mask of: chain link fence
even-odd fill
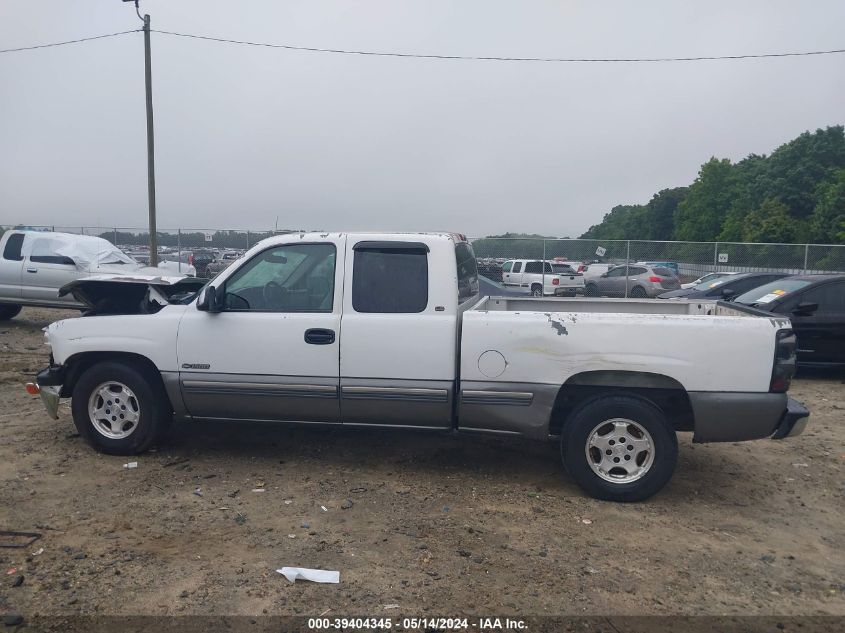
[[[709,273],[767,272],[789,274],[845,272],[845,245],[785,244],[569,239],[516,237],[512,238],[471,238],[481,276],[504,291],[502,268],[506,262],[521,259],[570,264],[575,271],[581,269],[585,282],[608,271],[612,267],[627,267],[621,275],[625,280],[624,295],[630,295],[633,264],[643,263],[671,270],[680,283],[690,283]],[[172,261],[195,265],[199,276],[210,276],[208,264],[241,254],[262,239],[288,231],[233,229],[182,228],[157,230],[159,261]],[[102,237],[142,262],[149,262],[149,234],[146,229],[113,227],[35,226],[0,226],[0,230],[13,228],[72,233]]]
[[[552,265],[565,263],[583,275],[586,293],[613,296],[655,296],[659,290],[670,291],[682,284],[689,284],[710,273],[779,273],[784,275],[845,272],[845,245],[731,243],[727,242],[699,242],[518,238],[475,238],[470,240],[478,259],[479,273],[494,284],[500,284],[503,291],[515,292],[516,285],[503,278],[503,267],[515,260],[544,260]],[[650,281],[655,270],[662,274],[667,270],[672,272],[678,283]],[[621,284],[613,286],[604,275],[617,267],[615,276],[620,277]],[[520,291],[529,291],[523,286]]]

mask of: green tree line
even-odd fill
[[[845,244],[845,128],[840,125],[805,133],[779,147],[768,156],[753,154],[738,162],[713,157],[702,165],[697,178],[690,186],[661,190],[647,204],[617,205],[605,215],[601,223],[592,226],[581,238],[603,239],[763,242]]]

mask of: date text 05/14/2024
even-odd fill
[[[309,630],[391,630],[391,629],[412,631],[421,630],[471,630],[480,632],[505,630],[524,631],[528,628],[524,620],[516,618],[482,617],[474,618],[454,617],[423,617],[387,618],[383,617],[329,618],[309,618],[307,624]]]

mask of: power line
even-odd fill
[[[66,41],[23,47],[0,50],[0,53],[7,53],[31,50],[53,47],[85,42],[118,36],[141,31],[141,29],[135,29],[114,33],[106,34]]]
[[[551,63],[649,63],[755,59],[814,56],[845,53],[845,49],[837,49],[756,54],[642,58],[575,58],[487,56],[408,53],[339,49],[256,42],[151,29],[151,32],[178,37],[232,44],[308,52],[366,56],[425,59],[476,61],[534,62]],[[53,43],[8,49],[0,49],[0,53],[8,53],[46,48],[86,42],[139,32],[143,29],[135,29],[125,31]]]
[[[300,51],[353,55],[387,57],[452,60],[566,63],[638,63],[731,60],[761,58],[794,57],[845,53],[845,49],[756,54],[712,56],[646,58],[554,58],[532,57],[480,56],[386,52],[322,48],[246,41],[159,30],[153,30],[153,32],[172,36],[224,43]]]

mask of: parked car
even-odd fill
[[[520,290],[537,297],[548,296],[573,296],[584,287],[583,275],[575,272],[568,265],[563,265],[562,272],[558,273],[554,271],[552,262],[539,260],[519,259],[506,261],[502,267],[503,286],[512,290]]]
[[[197,277],[208,278],[208,274],[207,267],[216,259],[216,255],[213,251],[204,249],[193,250],[190,257],[190,263],[196,268],[197,274],[196,272]]]
[[[657,266],[630,264],[615,267],[597,277],[589,278],[585,286],[585,296],[595,296],[625,297],[627,284],[627,296],[634,298],[654,297],[667,291],[680,288],[680,283],[671,270]]]
[[[750,290],[767,283],[788,276],[783,273],[740,273],[735,275],[723,277],[712,281],[708,281],[689,289],[682,289],[658,295],[659,299],[717,299],[730,300]]]
[[[825,275],[799,275],[788,277],[760,286],[737,297],[733,302],[747,305],[789,318],[797,339],[797,360],[800,365],[815,366],[845,366],[845,275],[841,274]]]
[[[222,254],[212,262],[207,265],[206,269],[206,273],[208,277],[212,278],[224,270],[241,256],[240,253],[234,252],[226,252]]]
[[[479,275],[487,278],[493,281],[501,283],[503,280],[502,264],[496,260],[492,259],[480,259],[476,261]]]
[[[691,282],[681,284],[681,289],[689,289],[702,284],[714,281],[721,278],[739,274],[736,272],[712,272],[706,274]]]
[[[24,306],[32,306],[81,309],[85,306],[71,296],[59,297],[59,289],[71,281],[95,274],[145,275],[149,276],[180,275],[174,264],[164,262],[156,268],[146,267],[126,254],[106,240],[99,237],[64,233],[14,230],[5,232],[0,241],[0,320],[10,319],[17,315]],[[194,274],[194,268],[185,268],[181,275]]]
[[[809,412],[786,395],[794,368],[794,341],[788,319],[715,302],[656,302],[508,297],[480,297],[473,248],[456,234],[310,233],[274,236],[259,243],[195,295],[173,299],[143,313],[128,308],[122,316],[89,316],[55,322],[45,329],[52,362],[28,389],[39,391],[50,416],[56,419],[60,397],[70,397],[72,417],[80,434],[96,449],[109,454],[136,454],[156,444],[172,418],[293,422],[367,428],[407,428],[560,441],[563,460],[575,481],[597,498],[624,501],[642,500],[658,492],[672,476],[678,454],[676,432],[692,431],[696,442],[732,441],[793,436],[803,431]],[[116,296],[96,289],[115,282],[103,278],[75,281],[68,290],[82,300],[91,295]],[[139,294],[164,286],[152,280],[139,287]],[[99,306],[111,314],[125,304]]]

